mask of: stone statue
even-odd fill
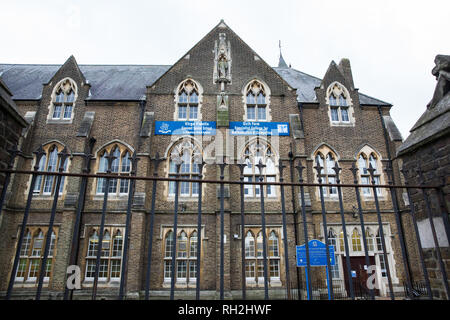
[[[231,81],[231,56],[230,43],[226,41],[226,33],[219,33],[219,41],[215,43],[215,60],[214,81],[227,82]]]
[[[218,74],[219,78],[227,78],[228,72],[228,62],[225,56],[226,55],[221,55],[218,62]]]
[[[434,61],[436,66],[432,70],[432,74],[437,78],[437,84],[433,96],[432,100],[430,102],[427,106],[428,109],[432,108],[437,105],[437,104],[446,94],[450,92],[450,55],[437,55]]]

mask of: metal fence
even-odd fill
[[[318,183],[305,183],[304,178],[305,167],[301,160],[295,160],[291,153],[288,160],[278,162],[279,182],[264,182],[263,174],[259,176],[259,181],[244,181],[244,173],[245,163],[229,164],[224,162],[217,164],[220,174],[219,180],[208,180],[203,178],[202,169],[206,164],[200,159],[198,176],[192,179],[176,177],[158,177],[158,168],[164,159],[157,155],[151,159],[153,170],[153,176],[136,176],[138,159],[134,153],[131,162],[131,174],[121,179],[128,179],[130,185],[127,207],[119,292],[117,298],[124,299],[126,290],[126,277],[129,249],[129,236],[132,204],[136,181],[152,181],[151,203],[149,213],[149,236],[147,246],[147,260],[143,287],[145,294],[144,299],[149,299],[151,294],[150,285],[154,236],[156,191],[158,184],[170,181],[175,183],[175,190],[173,213],[173,232],[177,234],[178,220],[179,182],[194,182],[199,184],[197,224],[200,232],[202,225],[202,184],[219,184],[220,210],[220,254],[219,287],[220,299],[224,299],[224,211],[225,185],[240,185],[240,224],[245,227],[246,216],[245,212],[244,185],[260,185],[260,211],[263,241],[263,258],[264,298],[269,299],[267,246],[264,186],[279,186],[283,234],[287,235],[285,200],[285,188],[291,188],[293,199],[299,187],[301,208],[297,214],[301,220],[304,239],[298,240],[306,245],[306,269],[311,275],[311,267],[309,255],[307,213],[305,201],[305,187],[315,187],[319,189],[324,241],[329,244],[327,228],[327,211],[322,187],[336,187],[337,189],[345,252],[347,279],[351,279],[349,245],[346,232],[346,223],[342,193],[343,188],[352,189],[356,196],[357,212],[361,230],[366,230],[361,201],[360,189],[369,187],[372,189],[386,270],[390,299],[395,299],[391,275],[391,267],[387,256],[385,235],[376,188],[386,188],[390,193],[400,245],[402,259],[401,263],[405,277],[405,296],[413,297],[417,287],[412,278],[402,228],[396,189],[406,190],[409,201],[409,208],[419,254],[419,259],[424,281],[425,293],[429,299],[433,299],[429,275],[426,267],[417,224],[415,208],[411,201],[410,191],[415,188],[422,192],[426,207],[426,213],[430,224],[443,286],[448,297],[450,297],[447,274],[440,251],[430,205],[429,193],[434,192],[439,194],[441,213],[447,237],[449,237],[448,213],[442,195],[441,186],[417,185],[396,185],[392,182],[393,172],[392,167],[388,164],[385,170],[388,178],[388,184],[384,185],[377,184],[374,177],[375,169],[370,165],[368,169],[371,179],[371,185],[358,184],[358,169],[354,162],[351,169],[354,179],[352,184],[342,184],[340,178],[341,168],[335,163],[334,169],[336,184],[324,184],[322,178],[324,169],[319,163],[314,167],[318,177]],[[0,200],[0,215],[5,204],[6,193],[12,175],[31,175],[31,183],[27,198],[5,299],[10,299],[13,291],[24,235],[29,218],[34,186],[38,176],[56,176],[56,191],[60,188],[62,177],[81,177],[81,182],[69,257],[69,265],[76,265],[79,246],[81,219],[86,198],[86,188],[89,179],[102,178],[106,180],[106,185],[103,201],[93,284],[91,297],[94,301],[97,296],[98,283],[103,235],[107,210],[109,183],[113,180],[121,177],[116,174],[111,174],[111,164],[115,158],[112,153],[106,155],[108,164],[106,173],[90,174],[90,163],[93,156],[88,152],[81,155],[84,159],[84,165],[81,173],[64,172],[64,160],[71,155],[65,149],[58,154],[60,166],[56,172],[39,171],[39,162],[44,153],[42,146],[34,153],[36,162],[33,170],[12,170],[16,157],[23,154],[15,148],[11,151],[11,161],[7,169],[0,170],[6,177]],[[354,281],[348,280],[347,291],[343,282],[339,283],[332,279],[330,272],[330,246],[326,246],[328,281],[309,282],[305,285],[291,281],[291,271],[288,262],[284,264],[286,299],[305,299],[302,290],[311,298],[342,299],[375,298],[375,290],[359,287]],[[41,261],[35,298],[40,300],[44,279],[45,269],[50,247],[50,236],[53,230],[59,194],[55,192],[51,209],[43,257]],[[200,272],[202,235],[198,231],[195,298],[200,300],[201,282]],[[175,287],[176,235],[173,240],[171,267],[170,299],[174,299]],[[228,166],[236,166],[239,170],[241,178],[237,181],[225,180],[224,170]],[[245,276],[245,229],[241,227],[241,273]],[[365,261],[366,265],[370,265],[366,234],[362,232]],[[286,235],[283,240],[285,261],[289,261],[288,239]],[[283,179],[283,172],[286,168],[285,162],[289,165],[291,181],[286,183]],[[246,300],[247,294],[246,278],[242,276],[242,298]],[[72,299],[74,291],[66,288],[64,292],[64,299]],[[260,161],[257,166],[262,173],[265,165]],[[295,177],[293,173],[296,168],[298,175],[298,181],[294,181]],[[176,172],[180,171],[181,160],[176,165]],[[324,283],[330,283],[329,289]]]

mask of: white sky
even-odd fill
[[[288,0],[226,1],[199,0],[181,1],[140,1],[72,0],[8,1],[2,0],[0,14],[0,28],[3,40],[0,52],[0,63],[62,64],[72,53],[80,64],[173,64],[209,32],[222,19],[271,66],[277,66],[279,54],[278,41],[281,40],[283,57],[292,67],[322,79],[332,59],[337,63],[344,57],[350,59],[355,85],[361,92],[393,104],[392,115],[404,138],[422,113],[433,94],[436,81],[431,74],[436,54],[450,54],[450,0],[409,1],[391,0],[339,0],[292,1]]]

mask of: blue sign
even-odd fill
[[[289,136],[289,122],[253,122],[249,121],[245,122],[237,122],[229,121],[229,127],[231,131],[231,135],[263,135],[267,136],[274,135],[285,136]]]
[[[310,266],[327,266],[326,253],[326,244],[318,240],[308,240],[309,250]],[[298,245],[296,247],[297,263],[297,267],[307,267],[306,253],[306,249],[305,245]],[[330,261],[330,265],[335,265],[334,246],[328,246],[329,248]]]
[[[216,121],[155,121],[155,135],[216,135]]]

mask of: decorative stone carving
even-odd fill
[[[432,100],[430,102],[427,106],[428,109],[433,108],[446,94],[450,92],[450,55],[437,55],[434,61],[436,66],[432,70],[432,74],[436,77],[437,83]]]
[[[229,98],[223,91],[221,94],[217,96],[217,126],[223,126],[227,127],[229,124]]]
[[[226,33],[219,33],[219,42],[215,41],[215,47],[214,52],[215,52],[214,75],[214,83],[221,82],[231,82],[231,50],[230,41],[226,42]]]

